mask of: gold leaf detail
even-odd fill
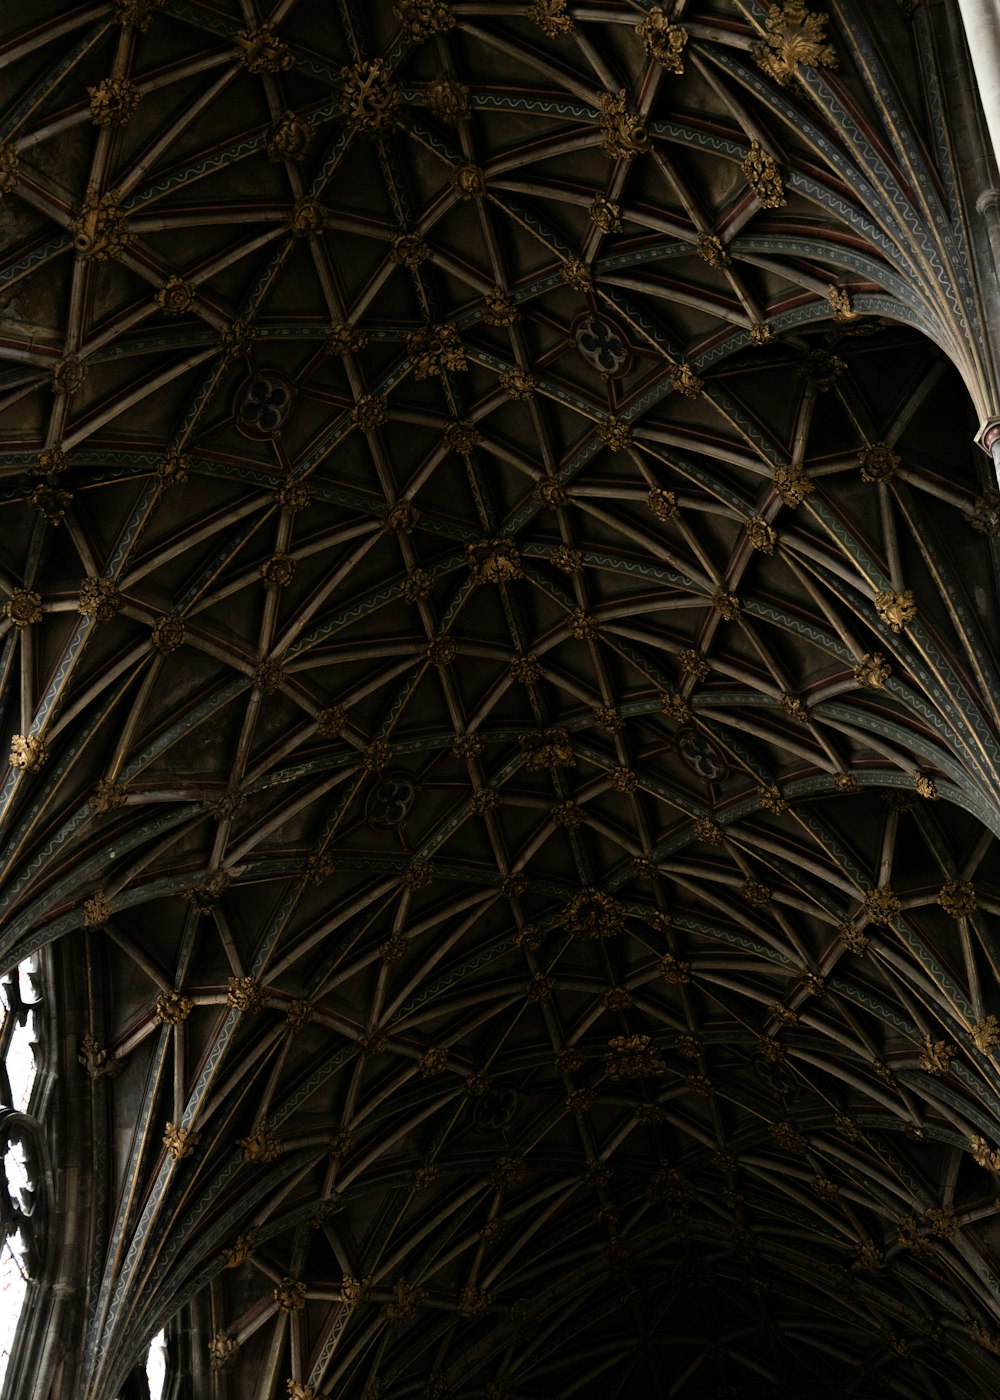
[[[808,12],[803,0],[774,0],[765,22],[767,41],[751,44],[751,51],[762,70],[780,84],[787,85],[796,77],[800,66],[837,68],[837,58],[833,47],[827,42],[825,33],[828,16],[821,12]]]
[[[636,33],[642,41],[645,52],[669,72],[680,75],[684,72],[683,52],[689,37],[687,30],[681,26],[669,22],[661,7],[655,6],[648,11],[641,23],[636,26]]]

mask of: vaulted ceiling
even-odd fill
[[[79,1395],[114,1400],[152,1334],[173,1318],[196,1397],[475,1397],[978,1396],[1000,1385],[994,1220],[999,1171],[1000,729],[994,554],[1000,507],[972,438],[992,399],[930,17],[924,5],[687,0],[687,4],[297,0],[35,0],[0,20],[6,106],[0,115],[0,676],[6,767],[0,790],[2,965],[59,945],[89,1030],[62,1073],[87,1100],[93,1142]]]

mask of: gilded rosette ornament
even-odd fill
[[[316,713],[317,732],[321,737],[330,738],[339,736],[347,725],[347,714],[343,706],[330,706],[321,709]]]
[[[615,1081],[628,1078],[656,1077],[666,1073],[665,1061],[649,1035],[636,1034],[629,1036],[615,1036],[609,1042],[609,1050],[605,1058],[605,1073],[610,1080]]]
[[[512,300],[499,286],[490,292],[484,297],[484,308],[483,319],[489,325],[500,328],[506,328],[515,323],[518,318],[518,312]]]
[[[82,910],[82,926],[86,929],[103,928],[111,918],[112,911],[110,903],[103,890],[99,890],[83,901]]]
[[[613,452],[623,452],[632,446],[632,428],[627,422],[614,416],[610,416],[596,424],[596,433],[603,443]]]
[[[563,912],[560,921],[570,936],[584,940],[600,940],[616,937],[625,932],[624,909],[614,898],[596,887],[587,887],[574,896]]]
[[[424,858],[414,857],[410,862],[403,873],[402,880],[405,887],[414,893],[429,886],[435,878],[436,873],[433,864]]]
[[[531,654],[512,656],[510,663],[510,672],[512,680],[525,685],[537,684],[542,675],[542,667],[537,658]]]
[[[73,222],[74,234],[74,247],[82,257],[96,261],[104,261],[118,258],[132,241],[133,235],[128,226],[126,216],[117,203],[118,196],[116,191],[111,191],[101,196],[89,199],[81,207]]]
[[[889,480],[895,473],[901,459],[885,442],[868,443],[856,456],[861,468],[861,479],[868,483],[879,483]]]
[[[764,517],[756,515],[746,519],[745,526],[747,536],[752,548],[767,555],[773,555],[777,542],[777,533]]]
[[[952,1060],[957,1053],[957,1047],[943,1040],[935,1040],[929,1032],[922,1038],[919,1062],[920,1068],[927,1073],[940,1076],[948,1074]]]
[[[400,1278],[393,1286],[391,1299],[384,1307],[383,1314],[388,1322],[398,1322],[407,1320],[413,1316],[419,1306],[428,1295],[427,1290],[409,1282],[404,1278]]]
[[[994,537],[1000,534],[1000,491],[989,489],[982,496],[977,498],[971,510],[966,513],[966,518],[973,529],[988,537]]]
[[[237,319],[220,335],[219,347],[226,360],[232,360],[248,354],[256,338],[256,329],[244,320]]]
[[[220,1330],[216,1332],[208,1342],[208,1347],[211,1370],[227,1369],[235,1362],[239,1349],[239,1343],[232,1337]]]
[[[613,706],[601,706],[593,708],[594,724],[606,733],[611,734],[619,733],[624,728],[625,722]]]
[[[67,454],[61,447],[54,446],[44,450],[39,454],[37,468],[33,469],[33,474],[39,474],[43,476],[50,477],[57,475],[68,468],[69,462]]]
[[[331,1138],[328,1148],[329,1154],[333,1160],[338,1161],[346,1157],[354,1147],[356,1140],[356,1132],[350,1127],[342,1127]]]
[[[809,352],[803,364],[802,372],[811,384],[821,392],[827,392],[847,369],[847,364],[843,359],[824,349],[816,349]]]
[[[830,284],[826,291],[826,296],[831,308],[833,321],[841,323],[855,319],[858,313],[853,309],[849,293],[847,289]]]
[[[237,1144],[242,1150],[244,1161],[248,1163],[266,1163],[276,1159],[283,1151],[282,1145],[267,1122],[263,1121],[258,1123],[247,1137],[237,1140]]]
[[[448,425],[442,437],[442,442],[447,451],[451,451],[464,455],[468,454],[480,441],[480,433],[472,420],[456,420]]]
[[[69,492],[41,483],[33,489],[28,498],[29,502],[49,524],[59,525],[65,517],[67,511],[72,503],[72,497]]]
[[[163,0],[115,0],[116,18],[123,27],[131,26],[144,33],[151,25],[155,11],[162,7]]]
[[[603,134],[602,151],[610,158],[628,158],[651,150],[651,140],[647,126],[641,117],[629,112],[626,89],[620,89],[616,93],[608,92],[599,95],[599,104]]]
[[[268,589],[282,589],[288,587],[293,580],[295,569],[295,560],[285,552],[278,551],[261,564],[259,569],[260,575]]]
[[[437,33],[446,31],[455,25],[455,18],[446,0],[396,0],[393,6],[393,13],[415,41],[420,42]]]
[[[552,770],[575,766],[576,759],[568,733],[564,728],[555,727],[543,730],[526,732],[519,736],[519,744],[525,755],[525,766],[530,771]]]
[[[446,322],[435,326],[423,327],[407,335],[407,346],[416,379],[421,380],[434,376],[443,377],[446,372],[464,372],[469,368],[466,354],[454,325]]]
[[[274,695],[282,688],[286,680],[286,672],[280,664],[272,659],[268,659],[258,664],[253,674],[253,684],[256,691],[264,695]]]
[[[551,811],[551,817],[554,825],[570,830],[576,830],[586,821],[586,814],[583,808],[576,803],[571,801],[555,804]]]
[[[562,267],[562,276],[567,285],[574,290],[584,293],[592,292],[594,285],[594,276],[590,268],[579,258],[571,257],[563,260]]]
[[[311,495],[308,487],[305,482],[297,479],[289,479],[281,487],[276,494],[278,504],[283,511],[291,516],[308,508],[311,502]]]
[[[19,177],[19,157],[17,149],[12,143],[4,142],[0,144],[0,196],[11,191],[16,187]]]
[[[620,205],[602,194],[597,194],[589,207],[589,214],[592,221],[601,232],[607,234],[623,232]]]
[[[179,648],[183,643],[185,635],[185,629],[183,621],[178,615],[169,614],[161,617],[154,626],[151,636],[151,643],[154,650],[164,655],[168,655]]]
[[[780,815],[787,812],[789,804],[777,784],[762,785],[757,790],[758,801],[762,809],[770,812],[775,815]]]
[[[891,631],[898,634],[916,619],[918,611],[914,593],[910,590],[878,590],[875,595],[874,604],[879,618]]]
[[[774,485],[783,503],[791,508],[795,508],[803,502],[807,496],[815,492],[815,485],[807,475],[801,463],[776,466],[773,472]]]
[[[178,990],[174,989],[170,992],[162,993],[157,997],[154,1014],[157,1022],[162,1025],[180,1025],[187,1019],[194,1005],[193,1001]]]
[[[43,736],[35,734],[24,735],[15,733],[11,740],[9,762],[11,766],[29,772],[35,772],[42,768],[47,758],[47,746]]]
[[[459,1295],[457,1309],[458,1315],[471,1320],[478,1319],[486,1315],[492,1306],[493,1296],[491,1292],[471,1284],[463,1287]]]
[[[804,0],[774,0],[765,21],[766,40],[752,44],[751,51],[761,69],[780,84],[787,85],[798,75],[799,66],[837,68],[836,52],[826,38],[827,14],[807,10]]]
[[[305,1308],[307,1295],[307,1286],[305,1282],[289,1277],[284,1277],[272,1291],[272,1297],[281,1312],[291,1312],[300,1311]]]
[[[424,600],[430,595],[433,585],[433,579],[425,570],[418,568],[411,572],[401,586],[401,592],[404,599],[410,603],[416,603]]]
[[[556,987],[556,983],[550,978],[539,972],[535,972],[524,990],[525,999],[530,1003],[537,1004],[548,1002],[551,998]]]
[[[193,1155],[201,1136],[190,1127],[167,1122],[163,1138],[163,1143],[170,1157],[177,1162]]]
[[[581,608],[577,608],[566,617],[566,625],[568,633],[575,639],[579,641],[586,641],[595,639],[598,635],[600,630],[598,620]]]
[[[684,70],[683,53],[689,37],[687,30],[679,25],[669,22],[661,7],[657,6],[649,10],[641,23],[636,26],[636,33],[642,41],[646,54],[655,60],[667,71],[680,75]]]
[[[342,120],[355,131],[366,132],[376,136],[383,135],[395,124],[401,97],[400,90],[381,59],[362,61],[342,71],[343,83],[339,100],[339,111]]]
[[[865,653],[860,662],[854,668],[854,679],[858,685],[874,689],[880,689],[884,687],[891,675],[892,668],[881,652]]]
[[[660,710],[663,715],[677,723],[686,723],[691,717],[690,708],[684,698],[676,692],[668,691],[660,694]]]
[[[196,297],[196,290],[193,284],[177,276],[173,276],[155,293],[154,300],[159,308],[167,315],[183,315],[193,307]]]
[[[315,238],[324,230],[326,219],[325,210],[318,200],[307,196],[295,201],[289,216],[289,229],[295,238]]]
[[[608,769],[608,785],[616,792],[621,792],[626,795],[637,790],[639,786],[639,776],[631,769],[624,767],[617,769]]]
[[[469,119],[470,113],[469,88],[463,84],[439,75],[432,80],[425,89],[425,101],[428,108],[439,120],[454,124]]]
[[[21,630],[42,619],[41,596],[33,591],[24,589],[15,589],[3,605],[3,613],[17,630]]]
[[[713,596],[712,603],[724,621],[737,621],[741,611],[741,603],[737,595],[719,589]]]
[[[88,88],[91,119],[94,125],[102,127],[123,127],[136,111],[140,98],[140,91],[128,77],[112,76],[104,79],[96,85]]]
[[[568,12],[567,0],[534,0],[527,10],[527,18],[541,29],[545,36],[551,38],[565,38],[573,33],[575,27],[571,16]]]
[[[676,493],[659,487],[653,487],[647,495],[647,505],[658,520],[665,522],[675,517],[678,512]]]
[[[695,649],[683,649],[678,652],[677,658],[681,671],[697,680],[706,679],[710,672],[710,666]]]
[[[157,475],[165,485],[183,484],[188,478],[190,470],[190,458],[177,448],[171,448],[160,461],[157,467]]]
[[[440,668],[445,668],[453,662],[457,654],[457,646],[451,637],[439,637],[431,640],[427,646],[427,658],[430,663]]]
[[[348,322],[332,323],[324,348],[324,352],[329,355],[342,356],[349,353],[358,353],[367,343],[367,336],[355,326]]]
[[[991,1014],[983,1017],[972,1026],[969,1031],[970,1038],[978,1051],[985,1055],[989,1055],[1000,1042],[1000,1022],[996,1016]]]
[[[808,707],[800,698],[785,694],[780,699],[781,708],[788,718],[800,723],[809,723],[810,713]]]
[[[486,191],[486,177],[484,172],[478,165],[467,163],[454,168],[452,175],[452,184],[459,201],[469,201],[483,196]]]
[[[502,372],[498,378],[499,385],[505,396],[514,401],[524,401],[533,397],[537,388],[536,380],[529,374],[518,368],[513,368]]]
[[[762,909],[768,906],[772,898],[772,892],[767,886],[752,877],[748,877],[744,882],[742,891],[744,899],[755,908]]]
[[[258,980],[250,976],[230,976],[228,985],[227,1004],[245,1014],[255,1014],[264,1008],[266,1001],[266,995]]]
[[[886,1267],[887,1260],[883,1251],[869,1241],[864,1241],[857,1246],[851,1267],[854,1272],[875,1273],[883,1271]]]
[[[83,359],[74,355],[68,355],[54,365],[51,372],[51,379],[53,390],[57,393],[71,394],[80,388],[86,379],[87,367]]]
[[[116,1079],[124,1066],[123,1061],[113,1053],[101,1047],[92,1034],[88,1032],[82,1037],[78,1063],[84,1067],[89,1077],[94,1081],[101,1078]]]
[[[955,879],[945,882],[937,896],[937,902],[947,915],[955,919],[968,918],[977,910],[977,901],[975,889],[971,883]]]
[[[864,899],[864,911],[871,923],[889,927],[902,913],[901,902],[888,885],[866,892]]]
[[[685,397],[695,399],[701,394],[703,387],[703,381],[694,372],[689,364],[679,364],[672,367],[671,382],[671,389]]]
[[[755,138],[751,144],[741,167],[744,176],[758,203],[764,208],[778,208],[786,205],[786,196],[779,168],[775,160]]]
[[[436,1046],[427,1050],[419,1064],[421,1075],[425,1077],[431,1077],[444,1072],[447,1067],[449,1058],[447,1048],[443,1046]]]
[[[111,620],[120,612],[123,605],[123,597],[114,579],[102,577],[88,577],[82,584],[76,610],[85,617],[98,622],[106,622]]]
[[[840,926],[839,935],[844,946],[849,952],[862,957],[869,946],[870,941],[855,925],[845,923]]]
[[[724,269],[730,266],[732,261],[727,249],[718,236],[703,232],[698,236],[695,247],[696,254],[710,267],[714,269]]]
[[[109,779],[100,779],[96,785],[89,799],[90,808],[97,814],[102,815],[118,809],[125,805],[128,790],[126,784]]]
[[[254,75],[271,74],[286,71],[294,65],[293,56],[287,45],[278,37],[272,24],[267,23],[255,29],[239,29],[235,36],[236,55],[242,66]]]
[[[351,414],[352,421],[357,428],[364,432],[369,432],[383,425],[388,419],[388,402],[386,397],[382,395],[364,394],[357,402]]]
[[[244,1233],[238,1235],[231,1246],[225,1247],[220,1251],[225,1259],[227,1268],[235,1268],[245,1263],[250,1256],[257,1241],[256,1231],[252,1228]]]

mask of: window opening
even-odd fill
[[[36,1050],[38,1035],[36,1008],[41,999],[37,983],[37,963],[30,957],[0,983],[0,1196],[0,1391],[3,1385],[29,1283],[37,1268],[40,1244],[40,1206],[42,1183],[41,1140],[37,1122],[29,1116],[37,1072]]]
[[[147,1356],[145,1368],[149,1392],[149,1400],[162,1400],[165,1387],[167,1367],[167,1346],[165,1328],[152,1338]]]

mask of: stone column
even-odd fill
[[[981,429],[976,439],[979,444],[992,458],[998,486],[1000,486],[1000,418],[995,417],[987,421]]]
[[[995,159],[1000,165],[1000,5],[997,0],[958,0],[958,7],[961,14]]]

